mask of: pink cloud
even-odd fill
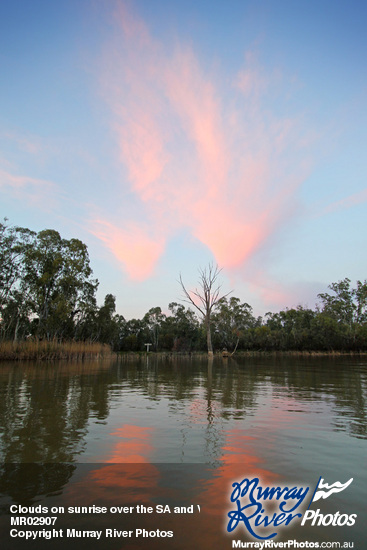
[[[225,180],[229,167],[229,157],[224,132],[220,100],[211,81],[202,72],[193,52],[189,49],[184,50],[179,49],[168,64],[163,74],[164,92],[168,98],[174,113],[178,116],[181,126],[187,137],[194,145],[200,169],[198,175],[209,198],[215,198],[219,189],[225,184]]]
[[[262,94],[266,92],[271,82],[271,77],[262,71],[256,55],[252,50],[245,53],[245,67],[238,72],[234,81],[234,85],[252,102],[258,100]]]
[[[28,186],[45,187],[53,186],[52,183],[45,180],[30,177],[11,174],[11,173],[0,169],[0,186],[3,188],[9,187],[15,189],[23,189]]]
[[[194,236],[210,249],[221,267],[238,270],[283,224],[291,219],[296,209],[296,191],[305,176],[305,170],[301,165],[304,136],[300,133],[297,120],[290,116],[279,117],[263,106],[263,100],[275,84],[281,92],[282,80],[280,74],[265,75],[253,55],[247,55],[244,68],[230,78],[204,70],[192,47],[177,45],[170,48],[152,37],[143,21],[133,16],[123,3],[115,14],[115,34],[105,49],[100,79],[103,98],[109,105],[119,150],[119,159],[132,189],[149,210],[151,225],[149,234],[141,228],[139,221],[128,220],[113,228],[101,221],[94,233],[104,241],[132,278],[148,277],[164,250],[164,245],[175,232],[187,227]],[[122,173],[121,182],[127,181]]]
[[[256,269],[250,278],[250,287],[253,287],[260,295],[264,303],[265,304],[271,307],[284,308],[287,304],[292,303],[292,300],[299,300],[299,297],[289,288],[289,284],[286,286],[280,282],[274,279],[274,277],[270,278],[263,269]]]
[[[15,142],[19,149],[33,155],[39,154],[42,149],[41,143],[39,138],[34,136],[26,136],[13,132],[8,132],[3,134],[5,138],[14,142]]]
[[[167,161],[159,130],[150,114],[143,111],[139,112],[139,107],[134,110],[134,118],[127,113],[125,119],[127,124],[116,125],[116,130],[118,137],[121,158],[124,162],[128,170],[129,177],[134,189],[144,201],[154,198],[156,194],[153,184],[158,181],[161,176]]]
[[[58,189],[56,184],[50,181],[23,175],[17,175],[0,168],[0,188],[4,192],[18,199],[39,205],[45,204],[48,208],[55,203],[55,199]]]
[[[131,278],[135,280],[143,280],[151,275],[158,258],[163,254],[165,242],[163,238],[153,238],[149,236],[139,226],[131,224],[127,229],[122,229],[115,226],[109,222],[104,220],[95,220],[91,223],[90,232],[103,241],[114,255],[118,261],[122,263],[126,271]]]

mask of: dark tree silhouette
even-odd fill
[[[184,294],[184,300],[195,307],[200,313],[206,329],[208,353],[209,355],[213,355],[213,351],[211,333],[211,316],[219,301],[230,294],[230,292],[222,296],[220,294],[221,285],[218,280],[221,270],[218,266],[210,263],[206,269],[199,268],[199,287],[192,291],[187,290],[183,282],[181,274],[180,273],[179,281]],[[197,301],[194,300],[196,296]]]

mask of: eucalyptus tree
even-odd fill
[[[217,265],[210,263],[205,269],[199,268],[199,286],[190,291],[186,289],[180,273],[179,281],[184,294],[184,300],[195,307],[199,312],[205,327],[207,343],[208,354],[213,356],[213,351],[211,331],[211,321],[212,315],[221,299],[222,299],[230,294],[230,292],[222,296],[221,295],[221,285],[219,281],[219,277],[221,272]]]
[[[16,341],[22,318],[27,317],[30,307],[28,296],[22,283],[25,275],[25,270],[24,257],[26,249],[32,246],[36,233],[25,228],[7,225],[7,219],[5,218],[3,223],[0,221],[0,316],[1,338],[8,338],[13,337]]]
[[[232,350],[232,354],[235,352],[240,341],[240,339],[244,340],[246,334],[250,329],[255,327],[257,322],[253,314],[252,307],[247,303],[241,303],[240,299],[236,297],[227,298],[226,296],[219,300],[215,314],[213,316],[213,323],[216,337],[219,341],[220,345]]]
[[[37,335],[45,338],[72,336],[74,331],[74,319],[79,313],[89,295],[97,290],[98,281],[91,279],[92,271],[90,267],[89,257],[86,245],[77,239],[64,240],[56,230],[45,230],[38,233],[32,246],[26,247],[24,254],[25,273],[22,282],[23,287],[28,294],[32,303],[33,313],[37,320]]]
[[[271,331],[268,340],[268,344],[274,349],[278,349],[282,350],[289,349],[304,349],[312,347],[312,340],[314,321],[316,314],[313,310],[299,306],[295,308],[287,308],[277,313],[266,313],[266,325]]]
[[[318,298],[321,300],[322,306],[321,314],[328,328],[333,322],[335,327],[334,332],[338,331],[339,337],[338,347],[354,347],[357,343],[357,336],[364,332],[363,328],[367,320],[367,281],[362,282],[358,280],[355,288],[351,288],[351,282],[348,277],[338,282],[330,284],[328,288],[333,292],[333,294],[325,293],[318,294]],[[329,321],[325,320],[327,316]]]
[[[23,339],[31,334],[32,330],[31,313],[32,313],[30,301],[27,298],[18,288],[14,288],[1,314],[1,328],[2,338],[6,340],[12,340],[16,343],[19,339]]]
[[[356,306],[355,315],[355,321],[360,324],[367,322],[367,279],[363,283],[358,280],[357,282],[357,286],[354,290],[353,293]]]
[[[159,306],[150,309],[144,316],[143,321],[146,327],[147,335],[152,341],[153,348],[156,352],[158,350],[160,333],[162,329],[162,323],[165,321],[166,317]]]
[[[103,306],[98,309],[95,318],[95,339],[100,342],[107,343],[116,351],[120,350],[120,345],[124,334],[124,330],[126,322],[123,316],[115,313],[116,311],[116,298],[111,294],[107,294],[105,297]]]
[[[86,281],[84,285],[83,293],[80,298],[78,308],[75,313],[73,318],[74,320],[74,338],[78,340],[94,342],[97,341],[99,332],[98,323],[97,319],[99,310],[97,305],[96,294],[97,287],[94,281]]]
[[[355,319],[356,315],[357,306],[354,300],[354,291],[350,286],[351,282],[349,278],[346,278],[338,282],[330,284],[328,287],[335,294],[322,293],[318,294],[318,298],[322,301],[322,311],[339,322],[351,326],[351,325]]]
[[[197,341],[199,340],[199,321],[193,310],[175,302],[171,302],[168,307],[172,315],[167,316],[165,324],[166,330],[170,332],[172,336],[173,351],[188,351],[197,345]]]
[[[140,351],[144,349],[144,343],[146,343],[144,337],[144,333],[146,328],[145,324],[142,320],[138,319],[131,319],[126,322],[124,328],[124,335],[121,346],[123,350],[128,351]]]

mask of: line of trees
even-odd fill
[[[200,270],[199,290],[188,292],[180,279],[185,299],[199,311],[199,318],[191,308],[175,302],[169,303],[167,315],[158,307],[151,308],[142,319],[127,320],[116,312],[115,296],[107,294],[101,307],[97,305],[96,294],[99,282],[93,277],[86,245],[77,239],[65,240],[54,230],[45,230],[37,233],[25,228],[9,226],[5,220],[0,225],[0,339],[16,341],[28,338],[86,341],[110,344],[115,351],[143,351],[146,343],[151,343],[153,351],[170,351],[179,352],[223,350],[285,350],[358,351],[367,350],[367,281],[358,281],[353,288],[348,278],[330,285],[330,292],[318,294],[319,304],[313,310],[300,306],[275,313],[267,313],[263,318],[254,316],[252,307],[235,296],[220,296],[218,281],[219,269],[210,265],[207,270]]]
[[[45,230],[37,233],[25,228],[8,226],[5,219],[0,225],[0,339],[17,341],[31,336],[40,339],[55,340],[85,340],[105,342],[114,338],[121,317],[115,314],[115,298],[111,295],[107,295],[102,307],[97,307],[96,296],[98,281],[92,278],[92,271],[86,245],[77,239],[64,240],[56,230]]]

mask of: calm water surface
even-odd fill
[[[291,484],[315,486],[320,476],[330,483],[355,478],[351,488],[330,499],[328,514],[342,508],[350,514],[365,509],[366,490],[367,408],[367,359],[214,359],[159,359],[152,355],[136,360],[112,360],[88,363],[26,364],[4,364],[0,366],[0,444],[1,462],[9,469],[2,472],[3,497],[17,501],[24,488],[15,474],[9,475],[23,463],[46,469],[34,477],[26,495],[30,503],[40,498],[76,498],[76,487],[88,478],[89,501],[94,503],[100,498],[108,498],[106,487],[120,486],[131,502],[135,499],[130,487],[135,487],[138,497],[158,502],[157,492],[170,489],[173,501],[184,490],[214,514],[217,507],[222,515],[228,499],[223,503],[223,486],[230,488],[233,480],[245,477],[260,477],[264,484]],[[343,528],[306,533],[315,540],[339,540],[342,530],[345,541],[363,536],[363,528],[356,525],[353,531]],[[117,473],[118,463],[130,471],[123,484]],[[131,481],[144,472],[145,479],[144,491]],[[133,468],[143,468],[138,476],[131,473]],[[205,531],[208,540],[209,526]]]

